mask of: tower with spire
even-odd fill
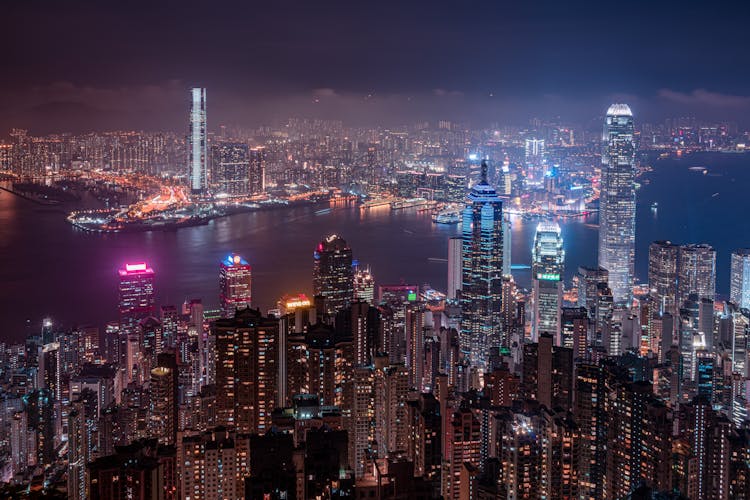
[[[481,166],[480,182],[473,186],[467,198],[467,203],[462,215],[462,289],[460,301],[462,312],[461,329],[459,340],[461,349],[473,370],[486,371],[491,354],[499,352],[499,348],[509,342],[504,337],[502,323],[503,230],[502,200],[487,180],[488,165],[483,159]]]

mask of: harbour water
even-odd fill
[[[343,236],[353,248],[355,258],[363,265],[370,266],[378,284],[404,282],[429,285],[442,290],[446,285],[447,238],[460,234],[458,225],[433,224],[430,213],[409,209],[392,211],[387,208],[361,209],[308,207],[240,214],[211,221],[208,225],[185,228],[172,232],[97,234],[83,232],[69,225],[60,209],[40,206],[0,190],[0,341],[19,340],[28,334],[25,321],[30,320],[34,332],[45,315],[62,324],[103,324],[117,318],[117,268],[129,261],[149,261],[156,273],[156,291],[158,304],[180,304],[186,299],[201,297],[208,308],[218,303],[218,261],[231,251],[244,255],[253,267],[253,293],[256,305],[265,311],[284,293],[311,292],[312,250],[321,237],[333,231]],[[646,281],[648,244],[655,239],[668,239],[680,243],[710,242],[718,250],[718,293],[728,293],[729,255],[733,249],[750,245],[750,155],[708,153],[654,162],[654,170],[639,179],[636,265],[637,281]],[[597,217],[591,214],[588,218],[560,220],[566,253],[566,277],[569,281],[578,265],[596,265]],[[529,264],[531,243],[537,222],[514,218],[512,234],[512,264]],[[513,272],[521,284],[528,287],[530,276],[528,269]]]

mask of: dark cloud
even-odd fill
[[[4,49],[0,85],[0,131],[19,124],[39,129],[57,127],[66,104],[71,112],[68,128],[183,128],[186,88],[195,85],[208,87],[211,114],[216,120],[251,124],[277,117],[315,113],[353,119],[358,122],[397,121],[435,117],[497,121],[522,115],[572,113],[571,120],[597,115],[612,95],[626,95],[646,117],[684,108],[717,112],[742,120],[747,115],[743,96],[749,95],[750,67],[750,31],[746,29],[750,3],[723,1],[721,9],[693,0],[649,2],[633,0],[626,7],[592,0],[517,2],[400,1],[358,2],[345,1],[185,2],[6,2],[0,44]]]

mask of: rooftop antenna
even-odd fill
[[[481,176],[480,183],[483,184],[488,184],[487,179],[488,166],[487,165],[486,160],[482,160],[481,165]]]

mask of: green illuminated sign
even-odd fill
[[[413,291],[409,291],[407,296],[407,300],[410,301],[416,301],[417,299],[417,294]]]
[[[560,279],[560,275],[555,273],[537,273],[537,279],[539,280],[554,281],[559,281]]]

